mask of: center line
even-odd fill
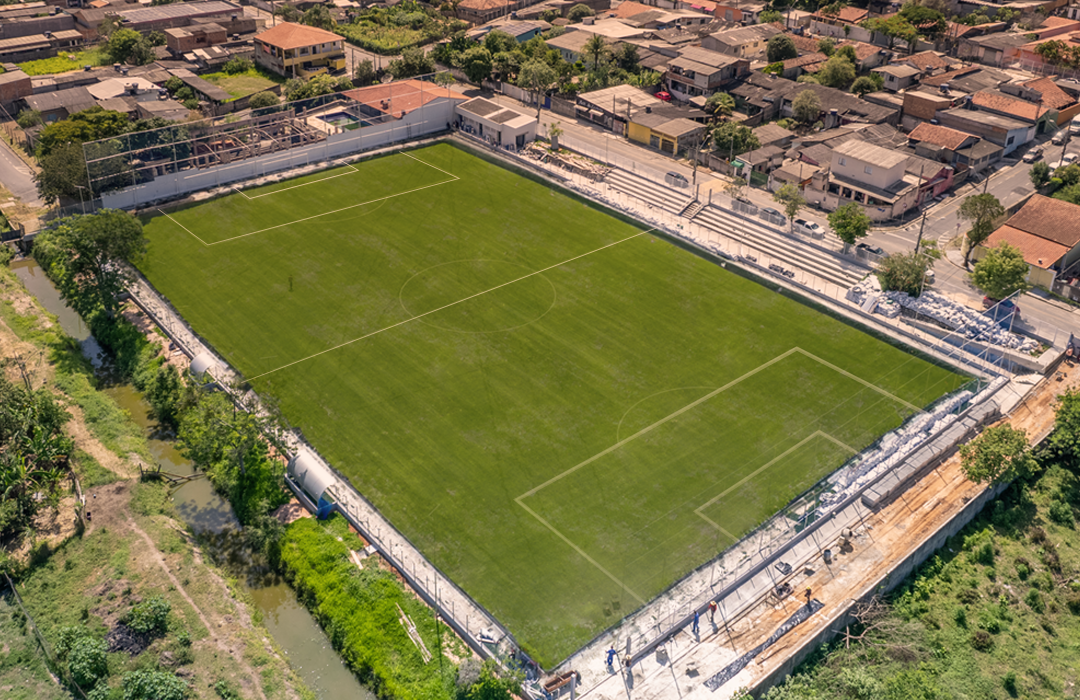
[[[250,378],[248,381],[253,381],[262,377],[333,351],[384,332],[430,315],[523,280],[569,263],[605,249],[633,239],[656,230],[656,228],[645,230],[566,260],[499,285],[410,318],[348,341]]]

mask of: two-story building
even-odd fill
[[[678,56],[668,61],[668,69],[664,76],[664,82],[670,94],[678,100],[687,101],[696,96],[710,96],[725,85],[749,72],[749,60],[697,47],[688,47],[679,50]]]
[[[704,37],[701,41],[702,48],[743,58],[753,58],[764,54],[766,49],[768,40],[774,35],[782,33],[782,30],[770,24],[766,24],[730,29],[714,33]]]
[[[1002,147],[1002,156],[1006,156],[1033,139],[1036,133],[1036,127],[1030,123],[985,111],[977,111],[960,107],[937,111],[937,120],[941,125],[978,136],[983,139]]]
[[[255,36],[255,60],[257,64],[273,72],[289,77],[309,77],[322,73],[338,73],[346,69],[346,60],[343,46],[344,38],[334,33],[315,27],[292,23],[282,23]]]
[[[898,217],[917,204],[919,184],[918,179],[905,172],[909,155],[881,147],[861,140],[851,139],[834,148],[828,173],[822,175],[825,179],[822,204],[826,210],[832,211],[849,202],[855,202],[863,206],[871,220],[881,220]]]

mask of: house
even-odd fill
[[[0,106],[12,113],[16,101],[32,94],[32,80],[23,70],[15,70],[0,73]]]
[[[869,17],[869,10],[852,6],[845,6],[834,12],[827,11],[828,7],[820,9],[811,16],[809,25],[811,33],[819,35],[843,38],[847,36],[853,28]]]
[[[518,20],[497,20],[472,29],[466,32],[466,36],[475,41],[482,42],[485,36],[492,31],[500,31],[514,37],[520,43],[524,43],[550,29],[552,25],[540,19],[530,21]]]
[[[567,31],[559,35],[545,40],[546,45],[551,49],[557,50],[565,61],[573,63],[581,60],[584,46],[594,35],[586,32],[572,31]]]
[[[751,58],[764,54],[768,40],[773,36],[782,33],[782,30],[770,24],[766,24],[730,29],[714,33],[704,37],[701,41],[702,48],[743,58]]]
[[[876,124],[883,123],[898,124],[899,112],[894,108],[870,103],[844,91],[812,83],[799,83],[765,74],[759,71],[752,71],[737,84],[727,91],[735,97],[738,111],[748,116],[741,121],[748,126],[754,126],[783,117],[793,117],[792,103],[801,92],[809,90],[817,94],[822,110],[821,119],[824,128],[829,129],[843,124],[858,123]]]
[[[732,159],[732,167],[736,176],[744,178],[749,176],[749,171],[767,174],[782,166],[784,159],[784,149],[777,145],[767,145],[739,155]],[[714,157],[720,156],[721,161],[726,154],[719,148]],[[722,169],[714,167],[713,169]]]
[[[824,178],[824,190],[821,202],[825,209],[831,211],[846,203],[855,202],[862,205],[870,218],[876,221],[898,217],[917,204],[919,179],[905,172],[909,156],[861,140],[851,139],[834,148],[828,173],[815,178],[815,183]]]
[[[621,85],[578,94],[576,102],[576,116],[600,125],[618,134],[624,134],[631,115],[649,108],[656,109],[666,104],[648,91],[628,85]]]
[[[987,111],[967,109],[959,107],[938,111],[936,117],[940,124],[951,128],[978,136],[1003,148],[1002,156],[1006,156],[1033,139],[1037,130],[1035,125],[1014,118],[1003,116]]]
[[[980,259],[992,248],[1002,243],[1007,243],[1019,249],[1030,269],[1027,279],[1031,284],[1044,287],[1074,299],[1080,298],[1080,289],[1077,285],[1077,264],[1080,260],[1080,226],[1075,225],[1080,218],[1080,206],[1067,202],[1035,194],[981,245],[971,252],[973,258]]]
[[[712,13],[716,19],[725,22],[746,25],[756,25],[759,21],[760,13],[767,9],[768,4],[763,2],[729,2],[722,1],[714,3]],[[700,2],[691,2],[691,8]]]
[[[659,150],[664,153],[674,156],[686,150],[702,146],[707,130],[707,126],[681,116],[674,116],[671,108],[660,108],[654,111],[651,107],[633,113],[627,124],[627,136],[630,140]]]
[[[749,62],[745,59],[697,47],[689,47],[678,50],[678,55],[668,61],[668,69],[664,75],[664,83],[671,95],[682,102],[696,96],[710,96],[723,86],[749,72]]]
[[[999,67],[1006,64],[1019,57],[1020,48],[1031,41],[1026,35],[1019,33],[1006,33],[1002,32],[983,36],[965,37],[959,41],[957,51],[958,58],[975,61],[980,63]]]
[[[20,63],[28,61],[54,57],[63,49],[80,46],[83,42],[83,36],[75,29],[27,35],[14,38],[0,38],[0,63]]]
[[[1019,83],[1011,83],[1000,86],[1001,91],[1010,94],[1014,94],[1030,101],[1036,102],[1047,109],[1050,113],[1050,119],[1060,127],[1068,123],[1080,113],[1080,101],[1078,101],[1078,93],[1068,91],[1064,89],[1050,77],[1043,77]]]
[[[199,2],[181,2],[121,11],[113,13],[119,17],[123,26],[142,32],[149,32],[155,30],[163,31],[170,28],[187,26],[200,19],[208,21],[219,21],[223,23],[243,17],[243,8],[238,5],[220,0],[208,0]]]
[[[509,17],[515,11],[536,3],[525,0],[463,0],[456,8],[456,14],[459,19],[476,24],[484,24],[501,17]]]
[[[581,24],[573,25],[575,31],[597,34],[614,41],[641,38],[645,36],[647,30],[631,26],[617,19],[603,19],[591,21],[595,18],[587,18]]]
[[[535,139],[537,120],[533,117],[503,106],[485,98],[479,97],[457,104],[453,109],[458,121],[458,126],[464,131],[485,140],[494,145],[519,149]]]
[[[823,53],[819,52],[813,52],[789,59],[785,59],[782,63],[781,76],[789,80],[795,80],[804,73],[816,73],[820,68],[829,58]]]
[[[1001,147],[990,143],[987,147],[975,149],[976,145],[982,143],[982,138],[938,124],[922,123],[915,127],[914,131],[907,135],[909,146],[914,148],[917,156],[950,165],[967,165],[974,172],[980,171],[1001,154]]]
[[[774,145],[782,147],[786,147],[790,145],[795,135],[793,132],[774,123],[770,123],[754,128],[753,132],[761,146]]]
[[[285,22],[255,36],[255,62],[266,69],[284,76],[306,78],[325,72],[336,73],[345,70],[346,60],[343,46],[344,38],[334,33],[315,27]]]
[[[1064,34],[1080,31],[1080,20],[1072,18],[1053,16],[1047,16],[1039,26],[1028,33],[1035,35],[1039,41],[1045,41],[1053,37],[1057,37]]]
[[[970,104],[978,110],[1012,118],[1032,124],[1040,131],[1046,130],[1046,125],[1049,120],[1050,110],[1038,103],[1029,101],[1000,91],[985,90],[970,95]]]
[[[63,90],[35,95],[28,95],[23,98],[23,103],[26,108],[41,113],[42,120],[47,124],[65,119],[71,115],[92,107],[96,105],[96,100],[86,87],[76,87]]]
[[[403,126],[414,125],[419,126],[419,133],[433,133],[456,121],[455,106],[469,99],[460,93],[417,79],[407,79],[345,91],[342,95],[354,101],[359,114],[367,118],[385,120],[398,120],[404,122]]]
[[[161,100],[154,99],[136,101],[136,115],[140,118],[144,119],[159,118],[174,122],[185,120],[191,112],[180,103],[173,99]]]
[[[924,51],[913,54],[898,57],[891,60],[891,65],[905,65],[918,69],[923,75],[932,75],[949,70],[960,63],[955,60],[935,51]]]
[[[634,28],[664,30],[674,28],[688,28],[699,27],[710,23],[714,20],[711,14],[686,10],[667,10],[645,7],[644,11],[639,11],[632,14],[620,13],[616,17],[625,24]],[[620,11],[628,3],[624,3],[618,7]]]
[[[916,82],[917,78],[921,75],[922,71],[918,68],[907,65],[897,65],[893,64],[872,69],[872,72],[881,75],[883,79],[882,89],[893,92],[898,92],[906,89]]]
[[[181,55],[199,48],[204,48],[228,42],[228,34],[224,27],[216,23],[210,22],[186,27],[177,27],[166,29],[164,33],[166,38],[166,46],[173,54]]]

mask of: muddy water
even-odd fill
[[[318,698],[328,700],[341,698],[373,700],[374,695],[360,683],[344,664],[311,614],[300,604],[291,588],[271,572],[251,566],[235,534],[239,527],[230,505],[213,490],[208,480],[202,478],[185,483],[172,493],[178,515],[198,534],[211,537],[218,552],[211,552],[244,586],[260,612],[268,630],[288,657],[292,666]],[[150,416],[149,405],[138,391],[128,383],[111,382],[100,356],[100,348],[79,316],[64,304],[55,288],[34,261],[23,261],[12,266],[18,276],[46,310],[56,315],[63,330],[79,341],[107,386],[104,391],[145,430],[150,452],[163,471],[178,475],[188,475],[195,472],[194,465],[179,452],[170,436],[162,434]]]

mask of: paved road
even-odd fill
[[[43,202],[39,199],[31,168],[11,149],[13,148],[0,138],[0,183],[25,203],[31,206],[38,207],[43,206]]]

